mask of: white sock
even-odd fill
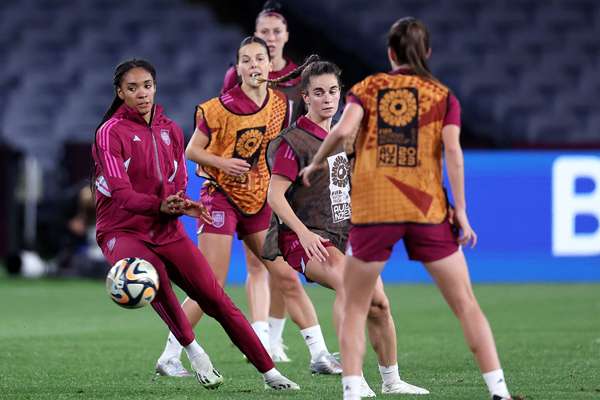
[[[305,329],[303,329],[300,331],[303,338],[305,342],[309,349],[311,356],[311,361],[314,361],[320,353],[324,352],[322,351],[328,352],[320,326],[321,325],[316,325]]]
[[[383,384],[390,384],[395,383],[400,381],[399,369],[397,364],[387,367],[379,365],[379,370],[382,380]]]
[[[511,397],[507,387],[502,369],[498,369],[483,374],[483,378],[487,386],[491,396],[497,395],[503,397]]]
[[[265,380],[270,380],[282,374],[275,368],[272,368],[272,369],[264,373],[263,376]]]
[[[205,350],[195,341],[197,340],[193,340],[189,345],[185,346],[185,350],[187,355],[190,360],[196,356],[205,353]]]
[[[269,329],[269,340],[270,344],[278,344],[282,342],[282,336],[286,320],[285,318],[281,319],[280,318],[268,317]]]
[[[181,355],[183,348],[173,334],[173,333],[169,332],[166,345],[164,350],[159,359],[165,361],[171,358],[175,357],[179,359]]]
[[[264,321],[257,321],[251,324],[251,325],[256,334],[264,347],[270,353],[269,338],[269,326],[268,322]]]
[[[360,395],[362,378],[361,376],[342,376],[343,398],[345,400],[359,400],[361,399]]]

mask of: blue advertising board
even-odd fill
[[[600,152],[512,151],[466,151],[465,156],[465,179],[468,213],[471,224],[479,236],[479,242],[474,249],[464,248],[473,281],[478,282],[579,282],[600,281]],[[398,243],[382,275],[386,282],[431,282],[430,278],[420,264],[408,260],[402,244]],[[236,240],[233,248],[228,283],[241,283],[245,281],[245,263],[241,244]],[[190,174],[188,193],[193,199],[198,197],[201,180],[193,175],[194,165],[188,162]],[[196,221],[184,218],[186,229],[195,241]]]

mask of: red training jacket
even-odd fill
[[[123,104],[112,117],[97,130],[95,140],[96,146],[91,149],[95,164],[95,173],[97,228],[97,240],[100,246],[114,238],[119,233],[127,233],[135,236],[145,242],[155,245],[169,243],[185,236],[185,232],[177,217],[170,216],[160,212],[161,201],[168,196],[186,188],[187,182],[187,174],[184,155],[184,138],[181,128],[174,122],[162,114],[162,107],[158,105],[154,107],[154,114],[150,124],[146,123],[142,116],[135,110]]]

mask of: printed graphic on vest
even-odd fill
[[[233,157],[243,159],[248,162],[251,166],[255,166],[258,162],[261,146],[266,129],[266,125],[261,127],[255,127],[242,129],[236,132],[236,142]]]
[[[407,87],[399,89],[383,89],[378,92],[377,134],[378,154],[377,166],[382,167],[417,167],[418,141],[418,117],[419,113],[418,92],[417,88]]]
[[[342,152],[331,156],[327,158],[329,169],[329,187],[333,221],[335,223],[350,219],[351,215],[350,194],[349,176],[350,166],[346,154]]]

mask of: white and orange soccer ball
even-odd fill
[[[153,265],[144,259],[131,257],[119,260],[113,265],[108,274],[106,280],[106,290],[112,300],[119,305],[125,308],[140,308],[150,303],[154,298],[159,288],[159,278],[156,270]]]

